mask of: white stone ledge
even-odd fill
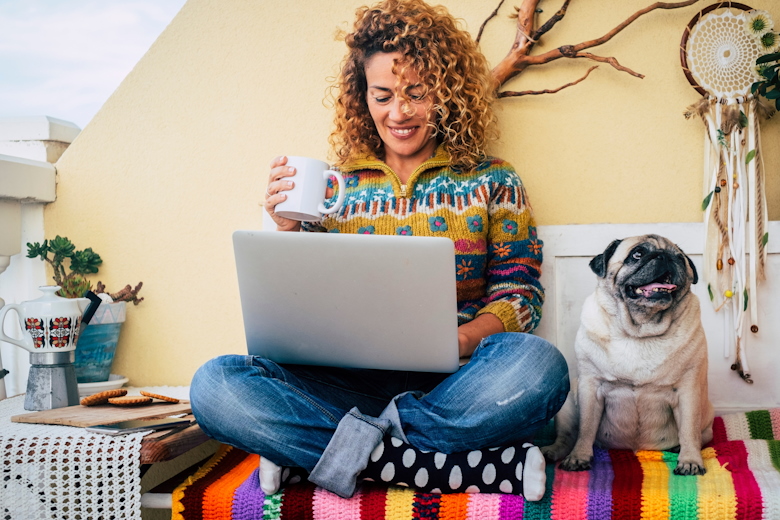
[[[0,155],[0,199],[11,200],[19,202],[33,202],[44,203],[53,202],[56,198],[56,189],[55,180],[56,172],[54,166],[49,163],[5,155]]]
[[[48,116],[28,116],[24,117],[8,117],[0,118],[0,141],[55,141],[71,143],[80,132],[80,128],[73,123]]]

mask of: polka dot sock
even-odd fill
[[[539,501],[544,494],[546,481],[545,460],[539,448],[529,443],[449,454],[422,451],[396,438],[386,436],[371,454],[366,469],[359,475],[366,480],[414,488],[421,492],[440,493],[495,493],[522,494],[527,501]]]
[[[303,468],[291,467],[282,467],[278,466],[269,460],[261,456],[260,459],[258,474],[261,488],[266,495],[276,494],[282,487],[295,484],[307,478],[308,474]]]

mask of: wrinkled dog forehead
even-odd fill
[[[657,235],[649,234],[634,237],[630,237],[622,240],[613,254],[609,261],[610,264],[617,263],[621,263],[630,256],[632,252],[637,246],[641,245],[645,248],[652,250],[678,250],[677,246],[672,242],[664,237]]]

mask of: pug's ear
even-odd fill
[[[605,277],[607,270],[608,263],[618,246],[623,241],[619,239],[612,241],[603,253],[593,258],[589,264],[592,271],[600,277]]]
[[[688,264],[691,268],[693,273],[693,277],[692,284],[696,284],[698,281],[698,275],[697,270],[691,258],[686,255],[685,254],[686,261],[687,259]]]

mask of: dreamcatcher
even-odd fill
[[[772,21],[768,13],[732,2],[720,2],[704,9],[693,18],[684,32],[681,44],[681,61],[686,77],[704,98],[687,109],[686,116],[699,115],[705,126],[704,153],[704,199],[702,205],[705,226],[704,278],[708,286],[709,296],[717,312],[723,309],[728,315],[724,357],[730,358],[735,351],[735,360],[731,367],[748,383],[752,383],[746,352],[746,325],[754,333],[758,332],[757,284],[764,278],[768,221],[760,147],[759,118],[771,116],[772,109],[764,106],[751,92],[751,84],[761,80],[756,64],[757,58],[775,50],[767,47],[761,37],[772,30]]]

